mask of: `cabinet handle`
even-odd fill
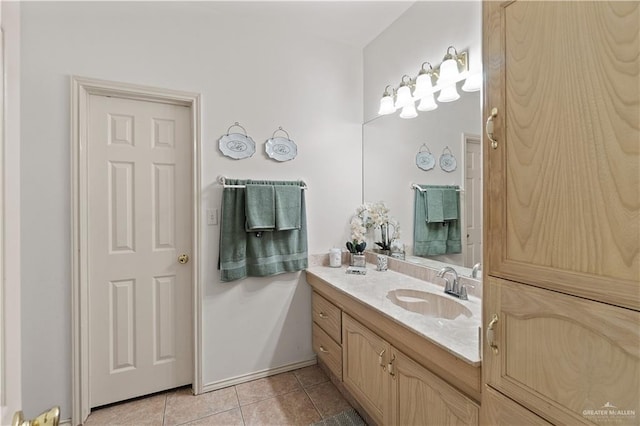
[[[379,354],[379,364],[383,369],[384,370],[386,369],[383,360],[383,354],[385,353],[386,349],[383,349]]]
[[[389,363],[387,369],[390,375],[395,379],[395,373],[393,369],[393,364],[396,358],[394,353],[392,356],[392,358]]]
[[[493,314],[492,320],[489,323],[486,335],[487,335],[487,342],[492,350],[494,354],[498,354],[498,347],[495,343],[494,339],[495,335],[494,328],[497,323],[499,320],[499,318],[497,314]]]
[[[487,119],[485,129],[488,137],[491,142],[491,146],[493,149],[497,149],[498,145],[497,139],[494,138],[494,119],[498,113],[498,109],[494,107],[491,111],[491,115]]]
[[[327,316],[324,312],[320,311],[322,312],[318,312],[320,313],[318,314],[320,318],[324,319],[328,318],[328,314]]]
[[[330,352],[326,349],[325,349],[321,344],[319,348],[320,352],[324,353],[328,353]]]

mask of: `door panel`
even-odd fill
[[[485,2],[485,63],[488,68],[485,112],[498,107],[494,131],[499,146],[495,150],[485,143],[487,199],[491,201],[484,211],[490,225],[484,241],[490,246],[485,264],[488,274],[640,310],[640,41],[640,4],[636,2]]]
[[[418,426],[469,425],[478,425],[479,407],[447,383],[394,348],[392,354],[393,366],[391,384],[392,407],[393,411],[391,424],[407,426],[412,425]]]
[[[490,338],[484,346],[483,367],[487,384],[554,423],[565,424],[589,423],[594,420],[589,413],[613,405],[622,410],[631,410],[640,414],[640,390],[638,386],[640,380],[640,313],[630,310],[498,279],[490,278],[486,284],[489,288],[485,296],[487,318],[491,319],[495,313],[499,317],[494,326],[494,341],[497,353],[492,350]],[[621,415],[616,417],[616,424],[632,424],[638,421],[636,417]]]
[[[480,420],[482,426],[550,426],[552,425],[520,405],[505,397],[490,387],[486,385],[483,390]]]
[[[378,336],[347,315],[343,313],[343,381],[346,387],[356,398],[378,424],[388,423],[387,417],[389,413],[389,374],[385,371],[389,359],[390,345]]]
[[[192,181],[190,111],[188,107],[110,97],[91,95],[88,102],[88,138],[86,146],[88,161],[87,187],[89,239],[88,244],[89,310],[90,406],[94,407],[191,383],[193,370],[191,312],[192,277],[190,265],[180,265],[177,260],[180,254],[190,252],[192,245]]]

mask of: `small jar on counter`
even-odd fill
[[[342,261],[342,250],[339,248],[332,248],[329,252],[329,265],[330,267],[334,267],[336,268],[341,267]]]

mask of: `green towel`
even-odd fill
[[[426,214],[426,223],[440,223],[444,222],[443,197],[443,189],[428,188],[425,192],[424,203]]]
[[[275,218],[276,230],[281,231],[287,230],[300,229],[301,217],[301,196],[302,190],[299,184],[294,185],[278,185],[274,186],[275,190]]]
[[[438,255],[452,253],[461,253],[460,220],[454,220],[428,223],[426,219],[426,199],[427,191],[423,192],[415,189],[414,210],[414,246],[413,251],[415,256],[425,256]],[[454,188],[456,209],[459,211],[459,197],[457,192],[454,187],[439,187],[441,189]],[[424,189],[430,188],[438,189],[438,187],[428,186],[420,186]]]
[[[443,210],[443,217],[444,221],[456,220],[460,219],[458,208],[459,200],[459,193],[456,188],[446,188],[442,190],[442,194],[443,200],[442,204]]]
[[[246,224],[246,231],[262,231],[273,230],[275,227],[275,193],[273,185],[251,184],[247,183],[245,191],[246,202],[245,206]]]
[[[245,228],[245,188],[224,188],[222,198],[222,212],[219,251],[219,268],[221,272],[221,281],[225,282],[237,280],[249,276],[258,277],[302,270],[308,268],[306,210],[303,191],[301,195],[301,218],[300,229],[294,230],[257,233],[246,233]],[[228,179],[227,183],[231,185],[244,185],[251,184],[274,185],[284,184],[300,186],[301,182],[256,181],[234,180]]]

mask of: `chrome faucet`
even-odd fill
[[[481,264],[482,263],[478,262],[473,267],[471,275],[472,278],[477,278],[477,274],[481,269]]]
[[[437,277],[445,279],[445,287],[444,292],[448,294],[458,298],[462,300],[468,300],[466,287],[459,282],[459,277],[456,270],[452,267],[446,266],[441,269],[437,274]],[[453,282],[450,282],[445,276],[447,272],[450,272],[454,275]]]

